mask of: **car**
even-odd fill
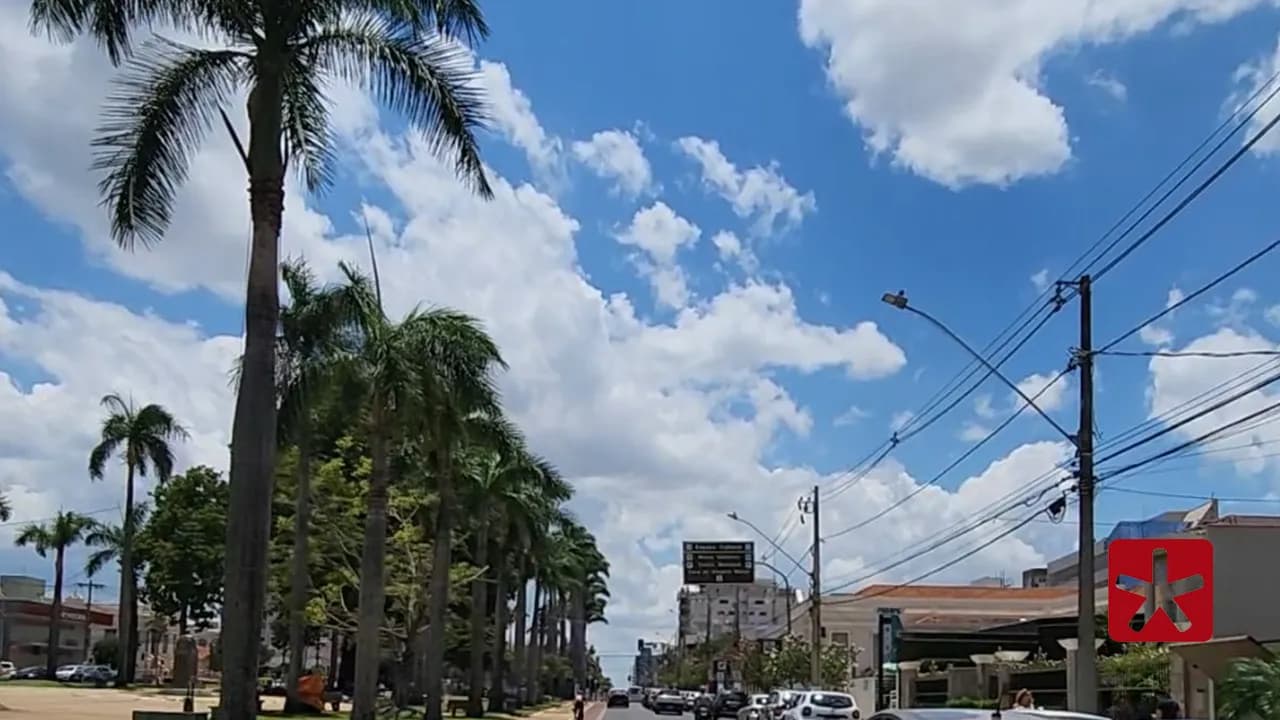
[[[61,682],[74,682],[77,676],[80,672],[82,666],[78,664],[59,666],[55,671],[55,679]]]
[[[685,708],[691,711],[694,709],[697,699],[700,697],[701,693],[697,691],[683,691],[682,695],[685,701]]]
[[[779,720],[784,712],[789,706],[792,700],[798,696],[801,692],[790,689],[778,689],[769,693],[768,705],[772,713],[774,720]]]
[[[627,691],[629,702],[636,703],[643,703],[645,699],[645,692],[642,688],[635,686],[631,686]]]
[[[6,660],[7,661],[0,661],[0,680],[9,679],[18,671],[14,663]]]
[[[663,714],[670,713],[680,715],[684,714],[685,706],[685,700],[682,694],[677,690],[670,689],[659,691],[652,701],[651,708],[655,714]]]
[[[630,707],[630,697],[628,691],[623,689],[614,689],[609,692],[606,704],[607,708],[619,707],[626,708]]]
[[[720,693],[715,697],[713,707],[714,713],[716,717],[725,717],[736,718],[739,711],[748,704],[748,697],[745,692],[737,691],[728,691]]]
[[[772,716],[771,708],[769,706],[770,695],[766,694],[754,694],[749,697],[747,704],[740,709],[737,714],[738,720],[771,720]]]
[[[859,720],[860,712],[853,697],[845,692],[810,691],[802,694],[784,713],[783,718],[787,720]]]
[[[1066,711],[1029,709],[1007,709],[997,713],[991,710],[951,708],[914,708],[887,710],[873,714],[868,720],[991,720],[997,715],[1004,720],[1105,720],[1104,716]]]
[[[16,671],[11,678],[15,680],[40,680],[47,679],[47,670],[45,666],[29,666]]]

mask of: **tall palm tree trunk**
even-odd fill
[[[309,527],[311,510],[310,465],[310,434],[306,426],[308,409],[304,401],[300,409],[302,425],[297,435],[298,457],[296,472],[296,506],[292,563],[290,568],[289,619],[288,635],[289,659],[286,677],[286,712],[294,712],[302,707],[298,694],[298,685],[303,669],[305,649],[305,609],[309,594]]]
[[[586,652],[586,626],[585,589],[582,584],[577,584],[571,592],[570,655],[573,673],[573,681],[576,688],[585,690],[586,686],[587,663]]]
[[[118,687],[125,687],[129,684],[136,655],[133,640],[137,618],[135,600],[136,590],[135,567],[133,560],[134,542],[134,480],[135,468],[133,462],[128,462],[127,467],[124,515],[120,553],[121,575],[120,597],[118,606],[119,622],[117,675],[114,685]],[[56,657],[56,646],[50,648],[51,655]]]
[[[506,698],[504,669],[505,663],[507,618],[506,548],[500,548],[494,561],[495,587],[494,635],[491,656],[491,677],[488,713],[504,711]]]
[[[535,578],[533,598],[533,612],[527,653],[526,674],[526,699],[528,703],[535,704],[541,701],[540,672],[542,638],[541,627],[544,622],[545,614],[541,607],[543,591],[541,582]]]
[[[443,687],[444,659],[446,640],[446,616],[449,600],[449,570],[451,562],[451,537],[453,521],[453,483],[450,475],[451,469],[446,466],[438,474],[438,505],[429,593],[429,636],[426,662],[427,678],[426,689],[425,720],[443,720]]]
[[[527,627],[527,603],[528,583],[526,577],[527,560],[523,552],[519,553],[517,580],[518,588],[516,596],[513,661],[511,668],[512,682],[516,689],[516,703],[517,709],[527,701],[526,674],[527,663],[525,635]]]
[[[284,202],[284,166],[281,149],[283,60],[265,49],[259,52],[255,83],[248,100],[250,196],[252,235],[245,308],[245,345],[232,429],[229,475],[230,490],[226,552],[226,572],[221,635],[223,662],[220,703],[225,720],[252,720],[256,715],[258,657],[264,612],[276,448],[277,414],[275,384],[276,335],[279,312],[278,283],[279,240]]]
[[[354,689],[351,720],[372,720],[375,716],[381,647],[379,634],[384,617],[385,606],[385,560],[389,474],[389,465],[385,408],[378,393],[375,394],[370,441],[372,464],[367,501],[367,510],[361,566]]]
[[[470,626],[471,636],[469,655],[469,686],[467,711],[468,717],[480,717],[484,715],[484,659],[486,647],[485,638],[485,614],[488,586],[487,579],[482,573],[471,582]],[[482,566],[488,564],[488,520],[482,517],[476,527],[474,551],[476,562]]]
[[[48,633],[48,650],[46,664],[47,677],[52,680],[56,677],[55,672],[59,663],[60,634],[61,626],[64,565],[65,548],[61,546],[56,548],[55,561],[55,572],[53,596]]]

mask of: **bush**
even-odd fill
[[[993,699],[989,699],[966,697],[948,699],[945,707],[952,708],[985,709],[995,709],[997,706],[997,701]]]
[[[115,668],[118,655],[118,642],[116,637],[105,637],[93,645],[92,652],[92,657],[95,664],[105,665]]]

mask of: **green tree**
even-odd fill
[[[1136,643],[1124,645],[1123,652],[1098,658],[1098,668],[1100,677],[1112,686],[1133,690],[1140,689],[1156,691],[1167,691],[1169,682],[1170,654],[1167,646],[1153,643]]]
[[[1232,662],[1228,675],[1216,686],[1217,714],[1225,720],[1275,720],[1280,717],[1280,659],[1247,658]]]
[[[54,559],[54,586],[48,634],[48,649],[46,667],[48,677],[53,678],[58,664],[58,654],[61,626],[65,552],[70,547],[82,541],[86,533],[93,523],[91,518],[74,512],[60,511],[51,521],[41,524],[32,523],[23,527],[15,538],[15,544],[21,547],[31,546],[39,556],[46,557],[52,552]]]
[[[429,624],[432,629],[426,657],[427,696],[436,699],[427,705],[426,720],[440,720],[442,704],[445,611],[448,603],[451,557],[454,457],[468,440],[483,442],[487,419],[501,416],[492,372],[505,367],[496,345],[474,318],[446,309],[414,310],[397,323],[383,311],[379,288],[346,264],[341,266],[358,306],[358,324],[361,344],[356,361],[350,364],[359,385],[367,391],[368,436],[372,465],[366,502],[365,530],[360,577],[360,619],[356,642],[356,672],[352,718],[367,720],[373,717],[379,661],[379,629],[384,618],[388,487],[391,483],[391,450],[402,442],[421,439],[427,457],[435,458],[435,464],[424,469],[436,480],[437,508],[431,575]]]
[[[188,433],[165,408],[154,403],[139,407],[115,393],[104,396],[101,403],[109,412],[102,425],[100,442],[91,450],[88,466],[91,479],[102,480],[108,460],[118,453],[122,455],[126,468],[124,518],[120,548],[121,580],[119,608],[120,636],[127,639],[133,637],[137,626],[136,609],[137,581],[133,557],[136,530],[134,511],[135,478],[153,474],[158,483],[163,484],[172,474],[174,461],[172,443],[187,439]],[[121,647],[124,652],[116,682],[117,687],[127,686],[133,676],[133,658],[127,651],[132,642],[125,642]]]
[[[10,519],[12,512],[12,508],[7,498],[4,494],[0,493],[0,522],[4,522]]]
[[[167,483],[153,489],[154,512],[138,540],[139,550],[148,560],[144,584],[147,601],[154,612],[177,620],[179,631],[184,635],[191,626],[204,630],[210,626],[222,597],[222,585],[225,573],[222,543],[227,520],[228,488],[220,474],[209,467],[198,466],[176,475]]]
[[[249,180],[252,230],[245,311],[245,351],[232,428],[230,474],[233,510],[227,531],[228,572],[223,628],[226,655],[221,705],[233,720],[249,717],[255,708],[253,662],[259,640],[263,606],[276,446],[275,346],[279,309],[277,285],[285,174],[290,163],[313,192],[332,182],[335,144],[324,87],[331,82],[356,81],[424,133],[427,146],[453,159],[457,175],[487,199],[492,194],[481,163],[475,130],[484,120],[483,94],[476,87],[470,53],[440,35],[475,39],[489,32],[475,0],[296,0],[286,3],[239,0],[31,0],[32,27],[63,39],[87,33],[104,46],[113,64],[130,56],[135,31],[164,24],[222,42],[221,48],[196,47],[156,37],[130,63],[106,107],[95,166],[106,173],[101,185],[115,240],[126,249],[160,242],[169,225],[178,187],[185,181],[191,158],[215,122],[233,100],[236,90],[247,89],[248,142],[234,138]],[[370,704],[362,702],[360,720],[373,713]]]
[[[311,485],[314,407],[330,382],[336,361],[347,349],[343,341],[348,335],[354,307],[344,286],[320,286],[305,262],[293,261],[282,264],[282,277],[291,302],[281,310],[277,364],[278,392],[280,396],[279,438],[293,444],[297,449],[294,478],[294,522],[287,611],[288,623],[288,664],[285,678],[286,710],[294,711],[303,707],[297,694],[306,647],[306,607],[310,594],[309,547],[312,498]]]
[[[93,644],[92,651],[93,663],[114,667],[118,659],[119,655],[118,638],[113,636],[111,637],[105,637]]]

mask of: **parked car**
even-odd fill
[[[748,703],[739,710],[737,716],[738,720],[771,720],[771,709],[769,705],[770,694],[753,694],[748,698]]]
[[[59,666],[55,671],[55,679],[61,682],[76,682],[75,678],[80,671],[82,665],[76,664]]]
[[[633,686],[628,689],[627,691],[629,702],[643,704],[645,697],[645,693],[643,689],[639,687]]]
[[[38,680],[47,679],[47,669],[43,666],[30,666],[18,670],[14,673],[11,679],[18,680]]]
[[[748,697],[745,692],[737,691],[726,691],[718,694],[714,701],[714,713],[717,718],[722,717],[736,718],[739,711],[748,704]]]
[[[660,691],[655,697],[652,702],[652,709],[655,714],[661,714],[670,713],[680,715],[684,714],[685,706],[685,700],[682,694],[678,690],[670,689]]]
[[[778,689],[769,693],[769,698],[768,705],[772,713],[775,720],[779,720],[784,712],[792,701],[800,694],[800,691],[789,689]]]
[[[802,694],[784,713],[783,720],[859,720],[860,712],[853,697],[847,693],[822,691],[811,691]]]
[[[10,679],[17,671],[15,664],[10,661],[0,661],[0,680],[6,679]]]
[[[117,673],[113,668],[105,665],[88,665],[81,666],[79,672],[74,675],[72,681],[77,682],[106,683],[114,681]]]
[[[866,720],[991,720],[996,714],[993,710],[952,708],[914,708],[886,710],[876,713]],[[1102,716],[1068,711],[1025,709],[1009,709],[1000,712],[999,717],[1008,720],[1106,720]]]
[[[630,707],[630,699],[628,691],[624,689],[615,689],[611,690],[607,698],[607,708],[619,707],[626,708]]]
[[[700,697],[701,693],[697,691],[683,691],[682,695],[685,701],[685,709],[691,711],[694,709],[697,699]]]

